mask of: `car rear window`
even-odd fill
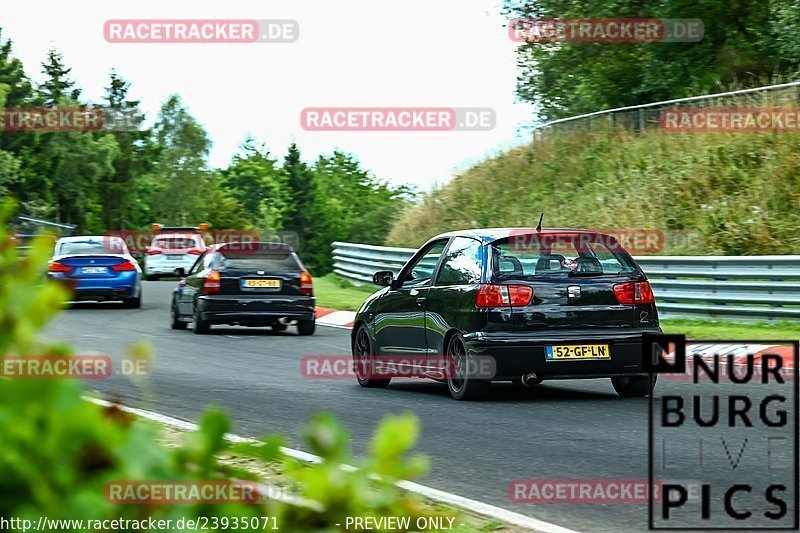
[[[635,262],[614,237],[597,233],[573,233],[549,234],[527,234],[517,235],[493,243],[494,265],[494,278],[500,280],[519,280],[556,277],[566,277],[571,274],[590,275],[623,275],[639,272]]]
[[[128,252],[123,241],[119,240],[105,240],[103,241],[73,241],[63,242],[59,244],[58,250],[56,255],[101,254],[123,254]]]
[[[230,253],[220,253],[218,258],[216,267],[220,270],[234,270],[255,271],[262,270],[266,272],[298,272],[304,269],[294,253],[242,253],[238,254]]]
[[[201,241],[201,237],[197,235],[188,234],[185,235],[156,236],[153,240],[152,246],[163,249],[171,250],[192,248],[200,245]]]

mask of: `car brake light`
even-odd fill
[[[511,306],[519,307],[528,305],[532,299],[533,291],[532,287],[521,285],[509,285],[481,284],[476,297],[476,307],[488,307]]]
[[[512,307],[518,307],[527,306],[531,301],[533,294],[533,290],[531,287],[522,285],[509,285],[508,287],[510,299],[510,303]]]
[[[300,293],[306,295],[313,295],[313,283],[311,275],[307,271],[302,271],[300,278]]]
[[[617,301],[622,304],[646,304],[655,302],[654,296],[649,282],[631,282],[614,285],[613,289]]]
[[[146,250],[146,254],[149,255],[155,255],[164,253],[162,251],[162,250],[155,248],[149,248]]]
[[[220,272],[216,270],[211,270],[206,278],[204,282],[203,287],[204,292],[220,292],[221,284],[221,279]]]
[[[118,272],[125,271],[135,271],[136,267],[133,262],[129,261],[124,261],[124,262],[111,266],[111,269]]]
[[[204,252],[198,248],[190,248],[187,253],[193,255],[200,255]]]
[[[67,272],[71,271],[73,267],[69,266],[57,261],[50,263],[47,271],[54,272]]]

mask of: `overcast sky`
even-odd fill
[[[24,61],[29,76],[40,81],[40,63],[52,45],[63,52],[73,77],[89,100],[100,102],[112,67],[133,84],[130,97],[141,100],[143,109],[151,120],[168,95],[177,92],[214,141],[210,164],[218,168],[227,164],[246,134],[267,142],[272,153],[282,157],[288,144],[295,139],[307,161],[338,148],[355,154],[369,171],[396,184],[411,183],[423,189],[450,179],[455,172],[503,148],[524,142],[530,135],[518,129],[532,120],[533,108],[515,100],[515,45],[509,38],[498,0],[410,0],[395,5],[369,0],[139,0],[135,2],[31,0],[5,8],[2,18],[3,37],[13,39],[15,55]],[[497,112],[497,125],[492,131],[432,132],[312,132],[300,128],[300,112],[304,107],[491,107]],[[292,19],[298,21],[301,37],[293,43],[211,44],[114,44],[104,41],[103,24],[108,19],[144,19]]]

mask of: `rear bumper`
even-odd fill
[[[198,298],[197,305],[201,318],[213,324],[260,324],[267,325],[277,323],[279,319],[284,318],[291,320],[313,320],[315,316],[315,298],[307,296],[281,296],[277,295],[267,296],[254,296],[240,295],[236,296],[222,295],[203,295]]]
[[[50,278],[66,287],[70,291],[72,300],[115,300],[139,296],[141,290],[138,272],[125,272],[113,278],[67,277],[60,273],[50,274]]]
[[[662,332],[659,327],[645,330],[613,331],[594,331],[590,330],[526,332],[480,332],[464,335],[468,354],[475,356],[490,357],[494,359],[496,370],[494,379],[498,380],[519,379],[523,374],[534,373],[541,379],[574,379],[608,377],[627,375],[644,375],[642,337],[644,333],[658,334]],[[544,347],[561,344],[574,344],[583,345],[606,344],[610,346],[610,359],[600,360],[579,360],[547,361]]]
[[[188,272],[195,263],[197,256],[192,256],[194,260],[169,261],[165,261],[154,263],[145,261],[144,272],[148,275],[175,275],[175,270],[179,268],[183,268],[185,272]]]

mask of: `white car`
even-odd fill
[[[206,246],[199,232],[187,230],[182,231],[168,230],[162,230],[154,236],[151,244],[146,250],[144,270],[148,280],[153,280],[166,276],[176,276],[176,270],[181,268],[187,273],[193,265],[199,256],[205,252]]]

